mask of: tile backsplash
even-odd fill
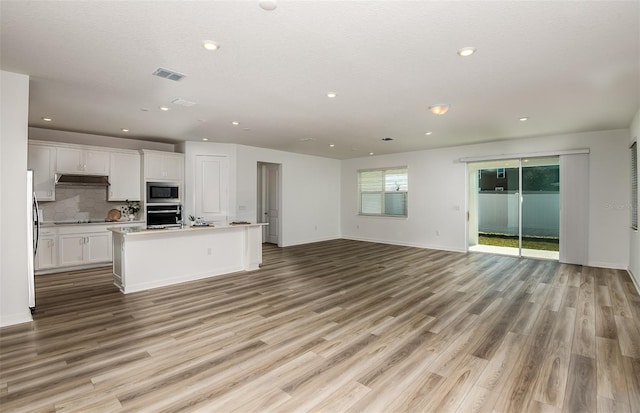
[[[56,187],[56,201],[46,202],[40,202],[40,208],[42,211],[44,221],[66,221],[89,220],[98,220],[105,219],[110,209],[120,209],[126,202],[111,202],[107,201],[107,187],[70,187]]]

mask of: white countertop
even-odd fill
[[[126,236],[134,236],[158,234],[183,233],[188,232],[195,232],[213,230],[217,230],[233,228],[264,226],[268,225],[268,223],[229,224],[228,223],[216,223],[215,225],[201,226],[189,226],[169,228],[159,229],[148,229],[144,227],[121,227],[123,228],[115,227],[109,228],[110,231]]]
[[[45,221],[41,223],[41,227],[56,227],[77,226],[81,226],[88,225],[86,226],[109,225],[135,224],[145,224],[145,221],[141,220],[136,220],[132,221],[126,220],[121,220],[117,221],[96,221],[88,222],[66,221]]]

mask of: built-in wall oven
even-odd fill
[[[178,228],[182,226],[182,209],[181,204],[146,204],[146,218],[147,228],[151,229],[172,228]]]

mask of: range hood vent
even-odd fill
[[[64,174],[56,174],[56,185],[63,185],[86,186],[109,186],[110,184],[107,176],[86,175]]]

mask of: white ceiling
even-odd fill
[[[29,126],[159,141],[202,140],[237,143],[341,159],[488,141],[573,132],[627,128],[640,105],[640,1],[278,1],[276,10],[264,11],[255,1],[5,1],[1,1],[1,70],[31,75]],[[186,74],[179,83],[150,75],[159,66]],[[451,109],[443,116],[432,115],[427,107],[440,102],[450,103]],[[475,56],[460,58],[455,52],[466,45],[478,48]],[[219,51],[206,51],[201,45],[206,38],[220,43]],[[190,108],[170,103],[177,98],[198,102]],[[332,90],[338,94],[333,100],[325,96]],[[166,112],[157,109],[164,104],[172,109]]]

